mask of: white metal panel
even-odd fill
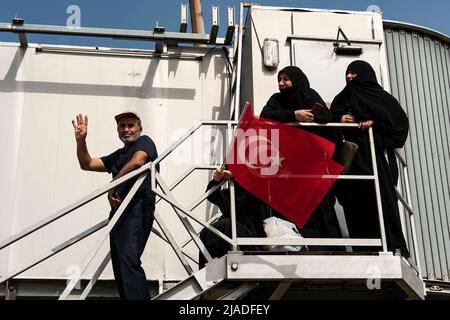
[[[248,281],[261,279],[280,280],[284,281],[291,280],[317,281],[340,280],[354,281],[359,279],[365,281],[367,285],[367,290],[371,290],[369,284],[375,279],[382,281],[395,281],[406,291],[411,298],[424,300],[424,289],[422,280],[417,277],[417,273],[407,262],[404,258],[397,256],[367,256],[359,255],[355,256],[323,255],[286,255],[282,256],[272,255],[246,255],[228,254],[227,259],[227,279],[232,280],[244,280]]]
[[[117,137],[116,126],[113,116],[126,109],[135,109],[141,114],[144,130],[155,142],[160,153],[172,144],[179,133],[188,129],[199,119],[223,119],[229,114],[228,101],[228,78],[222,57],[214,52],[202,60],[147,58],[127,56],[72,54],[57,52],[35,54],[35,48],[31,44],[22,60],[17,58],[16,49],[9,46],[0,46],[1,65],[0,69],[9,86],[3,86],[0,95],[2,105],[8,105],[7,114],[12,121],[2,127],[2,134],[9,138],[1,141],[3,149],[12,155],[1,159],[2,176],[8,184],[2,184],[1,203],[1,239],[19,231],[77,200],[111,180],[108,174],[84,172],[80,170],[76,157],[76,148],[71,121],[77,113],[87,114],[89,118],[88,148],[92,156],[103,156],[122,146]],[[0,259],[0,267],[9,263],[10,271],[31,261],[35,257],[108,216],[109,209],[105,196],[12,246],[8,260],[3,250]],[[94,235],[57,256],[30,270],[19,276],[25,278],[64,278],[69,276],[83,260],[98,237]],[[185,277],[185,272],[171,252],[169,247],[152,235],[142,259],[148,278],[178,280]],[[203,172],[197,174],[178,188],[182,200],[189,203],[200,196],[209,180],[209,173]],[[188,157],[182,159],[182,163],[170,164],[178,159],[170,158],[161,165],[162,176],[170,183],[197,159]],[[171,211],[161,203],[157,208],[178,239],[185,238],[185,233]],[[210,153],[209,148],[202,139],[190,146],[193,154]],[[204,204],[196,213],[202,217],[208,217],[211,207]],[[186,48],[179,51],[205,55],[207,49]],[[112,271],[108,267],[102,278],[112,278]]]
[[[252,7],[248,19],[247,25],[252,34],[244,33],[244,43],[251,43],[252,57],[245,57],[244,66],[251,65],[251,72],[242,73],[242,82],[248,82],[251,74],[253,86],[243,85],[244,90],[241,95],[241,105],[247,100],[253,100],[255,113],[260,113],[265,104],[272,94],[278,92],[277,74],[283,67],[293,64],[299,65],[305,72],[312,83],[312,85],[327,102],[331,102],[345,85],[345,80],[344,76],[347,65],[352,61],[358,59],[367,59],[375,68],[379,81],[389,90],[383,32],[381,16],[377,13],[370,13],[366,12],[346,14],[322,11],[303,12],[266,8]],[[332,43],[336,38],[339,25],[343,28],[350,41],[354,40],[373,43],[353,43],[364,48],[364,53],[359,57],[336,57],[333,50]],[[278,68],[270,70],[263,67],[260,47],[266,37],[277,39],[279,43],[280,61]],[[297,52],[294,61],[293,51]],[[251,42],[247,39],[251,35]]]
[[[407,25],[401,23],[387,22],[388,27],[385,33],[387,41],[389,68],[393,94],[397,97],[408,114],[410,125],[410,135],[405,147],[406,160],[408,164],[409,179],[411,186],[412,207],[416,212],[416,227],[419,239],[419,248],[423,257],[422,262],[423,276],[431,280],[441,280],[447,282],[450,270],[450,238],[449,211],[450,207],[449,160],[449,115],[450,103],[449,66],[448,62],[450,56],[448,37],[417,26]]]
[[[383,36],[382,19],[380,13],[371,13],[365,12],[360,14],[356,12],[351,14],[346,14],[330,12],[293,12],[293,34],[308,37],[333,38],[337,37],[338,26],[340,26],[346,35],[351,40],[382,40]]]
[[[0,148],[3,154],[0,167],[0,175],[2,182],[0,186],[0,236],[2,239],[7,237],[11,232],[14,216],[12,213],[15,209],[14,199],[16,192],[16,178],[18,167],[18,163],[20,140],[20,124],[22,116],[22,107],[24,96],[19,85],[15,84],[14,79],[21,74],[18,69],[24,52],[16,45],[5,45],[0,52],[0,83],[0,96],[2,115],[4,122],[0,128]],[[8,266],[8,249],[0,251],[0,274],[6,274]]]
[[[345,72],[349,64],[356,59],[361,59],[367,61],[373,66],[378,78],[379,83],[381,78],[380,73],[380,49],[378,44],[366,44],[364,45],[358,44],[358,46],[363,48],[363,54],[357,58],[349,56],[337,56],[334,52],[333,43],[329,42],[304,40],[292,40],[292,48],[293,64],[301,68],[308,77],[312,88],[316,90],[327,103],[331,103],[339,90],[344,88],[346,84],[345,77]]]
[[[248,82],[252,82],[254,85],[246,85],[246,91],[241,92],[241,111],[246,100],[253,100],[253,104],[255,114],[259,114],[267,101],[273,93],[278,92],[277,77],[277,73],[285,66],[290,65],[290,43],[286,40],[291,33],[291,12],[274,10],[263,10],[252,7],[248,19],[253,19],[253,24],[250,20],[247,24],[252,24],[251,29],[251,33],[245,32],[244,38],[250,36],[251,56],[243,61],[243,71],[247,70],[246,64],[251,63],[252,73],[248,72],[242,73],[242,83]],[[279,43],[279,50],[280,62],[278,68],[271,70],[263,67],[263,61],[261,51],[261,47],[265,38],[270,38],[277,39]],[[247,56],[243,54],[244,60]]]

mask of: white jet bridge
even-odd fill
[[[152,234],[171,247],[177,258],[169,263],[179,262],[187,275],[185,279],[169,282],[161,281],[160,289],[153,299],[375,299],[424,299],[425,295],[414,225],[414,214],[411,208],[406,163],[400,153],[396,153],[401,167],[401,185],[398,189],[399,203],[405,216],[412,228],[410,249],[412,258],[408,259],[387,250],[386,240],[376,165],[372,166],[374,175],[366,176],[339,175],[337,179],[371,180],[375,185],[381,237],[377,239],[247,238],[237,238],[233,191],[231,198],[232,236],[228,237],[211,226],[217,216],[205,221],[194,214],[194,210],[206,201],[207,196],[222,186],[216,186],[188,205],[182,205],[173,192],[186,179],[195,172],[213,170],[222,163],[195,163],[169,183],[165,176],[155,170],[155,166],[164,162],[198,131],[206,127],[227,129],[226,141],[221,145],[216,142],[213,149],[223,155],[232,140],[232,133],[238,122],[240,107],[253,89],[253,99],[261,91],[256,84],[249,84],[241,73],[250,67],[244,61],[259,49],[251,8],[247,19],[249,35],[244,39],[244,8],[250,8],[250,4],[240,4],[240,23],[235,26],[233,9],[228,9],[228,27],[225,39],[217,38],[218,24],[216,19],[210,34],[186,34],[186,13],[184,8],[180,33],[170,33],[158,28],[153,31],[137,31],[83,28],[72,30],[62,27],[28,25],[17,19],[10,24],[0,24],[0,31],[18,33],[22,49],[28,47],[26,34],[31,33],[108,37],[135,40],[150,40],[156,42],[155,51],[150,54],[141,52],[141,57],[158,58],[170,55],[170,47],[180,43],[189,43],[209,45],[231,45],[235,27],[237,33],[231,54],[233,71],[230,88],[232,96],[228,119],[199,121],[173,144],[166,148],[155,161],[111,183],[106,184],[83,198],[1,241],[0,251],[67,215],[71,214],[125,181],[138,177],[133,187],[112,219],[102,221],[71,238],[49,249],[45,254],[16,268],[8,269],[6,274],[0,276],[0,283],[6,283],[6,297],[14,298],[14,282],[17,276],[95,233],[99,236],[83,260],[79,274],[72,278],[62,290],[58,290],[59,299],[88,299],[96,284],[101,285],[100,277],[109,263],[110,257],[109,250],[101,250],[107,240],[109,232],[117,221],[147,175],[151,172],[152,187],[157,196],[157,201],[173,211],[189,236],[188,240],[181,243],[169,229],[165,210],[162,214],[157,207]],[[349,30],[333,26],[333,30],[339,30],[334,59],[339,60],[339,55],[360,55],[366,52],[371,57],[379,59],[382,41],[375,39],[353,41],[344,34]],[[239,245],[286,245],[346,247],[346,251],[312,251],[284,252],[278,251],[244,252],[238,250]],[[198,235],[202,228],[207,228],[229,244],[232,249],[228,254],[218,259],[212,259]],[[294,45],[286,50],[294,56],[292,63],[301,65],[300,53],[304,50],[312,50],[308,42],[333,45],[332,39],[320,39],[292,34],[287,37]],[[193,243],[204,256],[208,262],[205,268],[197,270],[198,257],[185,247]],[[294,126],[317,126],[326,127],[330,130],[351,128],[358,125],[332,123],[323,125],[315,124],[293,123]],[[331,12],[317,11],[318,18],[329,14],[335,21],[351,20],[352,13],[347,12],[347,17]],[[382,19],[376,14],[362,14],[353,13],[358,21],[368,17],[374,27]],[[353,246],[378,246],[379,252],[351,252]],[[267,63],[276,63],[274,56],[285,62],[282,52],[276,53],[279,48],[267,46],[273,54]],[[369,129],[372,162],[376,164],[372,129]],[[65,47],[64,51],[76,54],[84,49]],[[264,81],[273,81],[273,71],[266,74]],[[171,59],[186,59],[183,55],[172,55]],[[253,75],[252,81],[257,80],[255,70],[245,75]],[[299,10],[282,9],[290,14]],[[290,23],[295,24],[297,19],[292,15]],[[229,186],[232,192],[235,186],[231,180]],[[385,67],[385,61],[381,58],[379,65]],[[83,287],[76,288],[81,278]],[[113,54],[122,55],[124,51],[117,51]],[[248,37],[254,41],[249,47]],[[380,67],[380,73],[385,74],[385,69]],[[253,7],[264,11],[265,7]],[[242,96],[241,89],[246,93],[246,97]],[[308,61],[315,58],[309,54]],[[254,57],[249,64],[256,63]],[[94,270],[90,275],[86,270]],[[346,39],[339,39],[341,34]]]

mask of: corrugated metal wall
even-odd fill
[[[419,27],[387,22],[385,26],[385,37],[392,94],[397,97],[408,113],[410,124],[410,135],[404,150],[408,166],[408,175],[411,187],[412,205],[415,212],[415,220],[423,275],[430,280],[439,280],[448,281],[450,257],[450,119],[450,38]]]

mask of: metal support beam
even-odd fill
[[[380,230],[382,246],[384,252],[388,252],[386,235],[382,204],[381,199],[381,193],[380,188],[378,171],[377,160],[375,149],[375,145],[373,133],[373,129],[369,127],[369,140],[370,148],[372,163],[373,171],[375,178],[374,182],[375,186],[375,191],[376,195],[378,215]]]
[[[213,5],[212,7],[211,22],[210,42],[211,44],[215,43],[217,38],[219,27],[219,11],[218,6]]]
[[[27,38],[25,33],[20,33],[18,34],[20,45],[22,48],[26,48],[28,47],[28,43]]]
[[[234,14],[234,8],[232,7],[228,7],[227,12],[227,30],[224,43],[225,45],[229,45],[231,44],[235,29]]]
[[[187,30],[187,24],[188,26],[187,19],[187,4],[183,4],[182,2],[181,7],[180,24],[180,32],[185,33]]]
[[[28,44],[26,34],[23,32],[19,32],[18,35],[20,44],[22,48],[24,48],[28,47]],[[23,18],[15,17],[12,20],[11,26],[15,29],[17,27],[23,26],[24,22]]]
[[[178,202],[174,201],[160,191],[156,189],[152,188],[156,195],[160,196],[163,200],[167,202],[178,210],[176,212],[177,214],[181,214],[181,213],[187,216],[210,231],[223,240],[231,244],[232,244],[232,240],[227,236],[222,233],[215,228],[206,223],[195,216],[188,210],[182,207]]]
[[[300,279],[304,281],[310,280],[315,281],[339,281],[343,280],[362,281],[366,282],[375,276],[383,282],[396,282],[411,299],[424,299],[424,288],[422,280],[414,269],[410,267],[404,258],[392,255],[369,256],[357,255],[350,256],[346,255],[241,255],[227,254],[227,281],[259,281],[263,279],[269,279],[273,281],[296,281]]]
[[[244,11],[244,4],[240,2],[240,19],[238,31],[237,54],[236,80],[236,88],[234,104],[233,109],[233,118],[235,121],[239,119],[240,113],[240,95],[241,79],[242,59],[243,35],[244,23],[243,19]]]
[[[195,299],[197,298],[207,291],[221,284],[227,278],[226,263],[227,256],[222,257],[214,260],[206,265],[206,267],[178,283],[173,287],[153,298],[153,300],[182,300]]]
[[[156,54],[160,54],[167,53],[167,43],[163,41],[165,33],[165,28],[157,25],[154,29],[154,35],[156,39],[160,39],[159,40],[155,42],[155,52]]]
[[[170,32],[166,32],[162,35],[157,32],[152,31],[119,29],[99,28],[89,28],[85,27],[77,28],[69,28],[65,26],[54,26],[44,25],[26,24],[15,26],[10,23],[0,23],[0,32],[26,33],[35,34],[48,34],[73,36],[100,37],[124,40],[133,40],[152,41],[159,40],[167,42],[182,43],[192,43],[209,44],[209,35],[202,33],[192,33]]]
[[[5,300],[16,300],[17,290],[14,281],[8,281],[6,282],[5,293]]]
[[[237,225],[236,213],[235,198],[235,187],[234,183],[232,179],[229,180],[230,200],[230,207],[231,225],[232,243],[234,253],[238,250],[237,237],[237,229],[236,225]]]
[[[101,264],[95,272],[91,280],[83,291],[79,298],[81,300],[85,300],[88,295],[103,272],[109,262],[111,258],[111,256],[110,251],[108,251],[102,260]]]
[[[289,237],[258,238],[242,237],[237,239],[237,245],[262,245],[260,246],[269,245],[284,246],[288,245],[293,246],[338,246],[380,246],[381,248],[382,243],[380,239],[370,239],[342,238],[313,238],[293,237]]]
[[[222,181],[222,182],[214,186],[208,190],[198,199],[193,202],[188,208],[189,211],[193,211],[195,209],[208,197],[221,187],[226,181]]]
[[[173,205],[172,207],[177,214],[180,220],[195,243],[200,251],[208,262],[212,261],[212,257],[197,234],[194,228],[185,215],[180,213]],[[187,263],[182,255],[181,250],[176,244],[175,240],[169,238],[170,234],[168,229],[165,230],[161,224],[161,219],[159,219],[158,222],[163,232],[170,242],[173,248],[183,265],[187,264],[188,267],[185,266],[186,271],[192,275],[193,271]],[[158,183],[165,194],[173,201],[175,201],[175,197],[171,193],[157,172],[155,172]]]
[[[193,275],[194,271],[187,261],[182,252],[166,225],[161,218],[157,212],[155,212],[155,217],[156,221],[161,229],[161,230],[178,258],[183,266],[184,269],[188,275]],[[208,257],[211,258],[211,257],[208,252]]]

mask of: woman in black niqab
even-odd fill
[[[359,147],[349,171],[350,175],[373,175],[368,136],[365,130],[371,125],[373,129],[383,212],[387,240],[388,250],[395,251],[399,249],[403,256],[409,257],[405,239],[402,231],[399,212],[397,203],[398,199],[395,190],[398,178],[398,169],[394,149],[403,147],[407,138],[409,126],[407,116],[398,101],[378,84],[375,72],[369,63],[359,60],[351,63],[346,70],[347,85],[334,99],[330,108],[333,122],[358,122],[363,130],[345,130],[345,139],[358,143]],[[380,238],[380,231],[375,192],[373,181],[355,181],[341,180],[336,183],[336,193],[338,200],[343,205],[350,238]],[[389,159],[386,160],[385,151]]]
[[[313,120],[310,110],[317,102],[325,107],[325,103],[318,93],[310,87],[310,84],[308,79],[301,69],[295,66],[288,66],[279,71],[278,76],[280,92],[273,94],[266,104],[262,111],[261,116],[262,117],[285,123],[298,121],[307,122],[312,122]],[[280,84],[286,76],[293,85],[290,87],[282,87]],[[311,115],[308,119],[304,115],[309,113]]]
[[[317,103],[325,107],[325,103],[318,93],[311,87],[308,79],[301,69],[295,66],[288,66],[279,71],[278,76],[278,80],[280,92],[273,94],[266,104],[261,113],[261,117],[284,123],[295,122],[324,122],[311,112],[311,108]],[[308,221],[300,231],[302,236],[310,238],[342,238],[341,232],[334,208],[335,202],[335,197],[331,188],[330,190],[319,205],[315,210]],[[309,128],[306,130],[331,140],[330,135],[334,137],[333,133],[329,130],[321,128]],[[335,247],[328,248],[324,247],[310,246],[310,250],[341,250],[341,248]],[[283,219],[287,219],[283,216],[272,209],[273,214]],[[284,84],[290,82],[291,86]]]

